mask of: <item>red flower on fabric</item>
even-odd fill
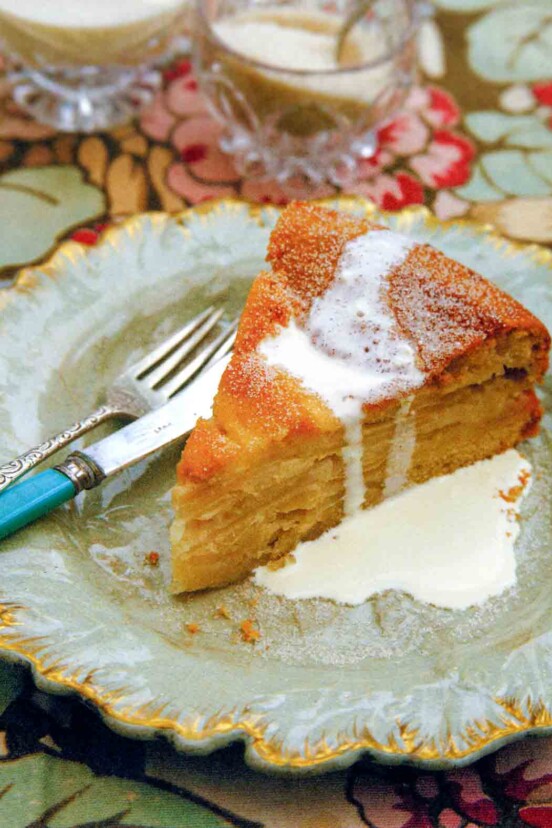
[[[552,107],[552,81],[543,82],[534,84],[532,88],[533,93],[538,102],[542,105]]]
[[[444,125],[456,125],[460,119],[460,110],[451,96],[445,91],[435,87],[428,87],[429,99],[430,105],[426,113],[426,120],[435,126]]]
[[[102,223],[98,223],[90,228],[86,227],[75,230],[70,236],[70,240],[77,242],[86,246],[94,246],[98,241],[102,232],[111,225],[108,221]]]
[[[519,817],[527,826],[534,826],[534,828],[552,828],[552,805],[548,804],[549,805],[536,805],[524,807],[519,810]]]
[[[393,176],[383,174],[378,176],[372,186],[366,188],[365,192],[382,208],[390,211],[399,210],[406,206],[413,204],[424,204],[424,189],[418,180],[407,173],[399,171]]]
[[[187,163],[192,163],[205,160],[208,154],[208,145],[197,143],[199,144],[189,144],[182,149],[180,154],[183,161]]]
[[[164,80],[168,83],[176,79],[189,75],[192,70],[192,65],[190,60],[184,59],[168,67],[163,73]]]
[[[88,228],[83,228],[74,232],[71,236],[71,240],[87,246],[94,246],[97,242],[99,238],[99,234],[95,230]]]

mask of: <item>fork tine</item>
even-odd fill
[[[214,312],[215,308],[211,306],[197,315],[180,329],[163,342],[155,349],[133,365],[128,369],[127,373],[138,379],[150,369],[157,365],[161,360],[191,334]]]
[[[224,309],[219,309],[213,311],[191,336],[184,340],[184,342],[165,359],[152,371],[144,377],[143,381],[152,389],[156,389],[169,374],[179,365],[183,358],[193,351],[195,347],[199,344],[217,323],[224,313]]]
[[[235,342],[236,336],[236,332],[238,325],[238,321],[236,318],[228,327],[225,332],[230,335],[225,339],[221,333],[220,339],[223,341],[220,346],[203,366],[206,371],[210,368],[231,350]],[[212,344],[216,345],[216,342]]]
[[[218,359],[225,355],[231,348],[235,339],[235,332],[238,322],[236,320],[192,360],[185,365],[180,372],[162,387],[163,394],[169,399],[173,396],[202,368],[212,364]]]

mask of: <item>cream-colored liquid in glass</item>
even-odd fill
[[[232,51],[265,65],[284,72],[279,79],[277,73],[258,71],[257,82],[280,82],[296,90],[371,103],[390,81],[392,66],[384,61],[388,46],[379,29],[357,26],[347,39],[340,62],[336,60],[337,37],[343,21],[341,16],[319,11],[295,9],[275,6],[240,13],[222,18],[213,25],[213,30],[219,39]],[[368,71],[359,68],[366,64],[376,64],[381,61],[380,65],[372,66]],[[308,74],[285,75],[285,70]]]
[[[512,449],[489,460],[484,460],[445,476],[438,477],[389,499],[371,509],[358,512],[315,540],[300,544],[287,564],[278,569],[260,568],[254,573],[255,582],[273,592],[291,599],[322,597],[353,605],[361,603],[374,594],[391,589],[405,591],[420,601],[448,608],[461,609],[478,604],[514,585],[516,578],[515,541],[520,531],[519,506],[530,485],[530,464],[516,450]]]
[[[183,0],[0,0],[0,34],[10,48],[29,63],[39,62],[93,64],[106,64],[120,62],[140,62],[139,49],[146,49],[148,42],[173,23],[176,15],[186,4]]]

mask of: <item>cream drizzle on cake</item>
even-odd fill
[[[415,416],[412,411],[413,395],[401,400],[395,421],[395,430],[387,461],[386,476],[383,494],[384,499],[400,493],[408,481],[408,473],[416,444],[416,425]]]
[[[417,366],[415,349],[400,331],[387,298],[388,276],[391,270],[406,259],[415,242],[407,237],[387,230],[373,230],[348,242],[339,260],[334,279],[324,294],[314,300],[307,318],[300,326],[292,319],[287,327],[279,329],[275,336],[264,340],[258,350],[271,365],[284,369],[323,399],[342,422],[345,430],[345,446],[343,455],[346,471],[345,500],[345,515],[351,515],[361,507],[364,499],[364,488],[362,468],[362,407],[365,402],[375,404],[387,398],[412,391],[424,384],[425,376]],[[397,477],[397,462],[393,461],[393,468],[390,473]],[[398,426],[395,435],[402,440],[404,433]],[[404,478],[409,469],[402,469]],[[408,449],[411,457],[414,445]]]

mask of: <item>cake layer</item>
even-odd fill
[[[239,580],[260,564],[279,559],[304,540],[313,539],[342,520],[345,479],[343,459],[343,429],[337,428],[334,432],[280,445],[274,455],[252,462],[247,470],[237,467],[217,477],[217,481],[195,487],[178,485],[174,491],[174,505],[177,516],[171,531],[173,554],[173,588],[175,592],[196,590]],[[416,444],[406,476],[406,484],[418,483],[510,448],[533,431],[540,415],[538,404],[526,377],[511,375],[449,391],[441,386],[423,389],[414,395],[408,416],[416,433]],[[364,506],[373,506],[382,499],[389,471],[389,460],[397,428],[398,402],[378,412],[369,412],[362,428],[362,467],[366,490]]]

